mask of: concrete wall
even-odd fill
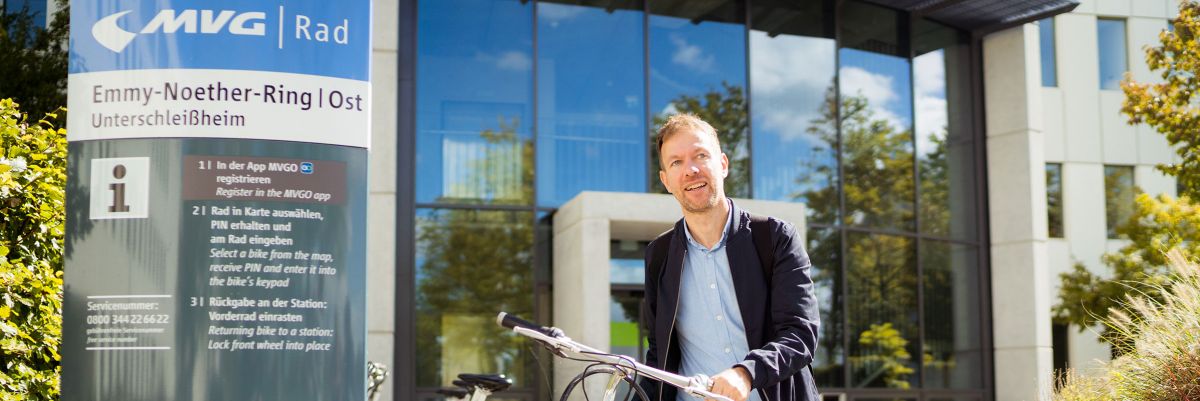
[[[1055,17],[1058,87],[1041,87],[1046,162],[1062,163],[1064,238],[1051,238],[1048,245],[1053,301],[1057,303],[1058,273],[1068,271],[1075,262],[1082,263],[1095,273],[1106,274],[1106,269],[1100,260],[1101,254],[1118,250],[1124,241],[1106,239],[1103,165],[1135,165],[1135,184],[1151,194],[1175,192],[1174,180],[1155,171],[1153,165],[1171,162],[1175,157],[1163,136],[1144,126],[1131,126],[1119,111],[1123,96],[1121,90],[1100,90],[1099,83],[1096,20],[1100,18],[1117,18],[1126,20],[1126,46],[1128,66],[1134,80],[1141,82],[1156,81],[1144,61],[1144,47],[1156,43],[1158,34],[1177,11],[1177,0],[1083,0],[1073,12]],[[1109,357],[1108,347],[1096,341],[1095,327],[1081,332],[1074,327],[1069,334],[1069,366],[1082,368]],[[1040,58],[1036,48],[1031,47],[1026,50]]]

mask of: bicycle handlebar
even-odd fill
[[[500,312],[497,317],[497,324],[505,328],[514,329],[520,327],[538,332],[550,337],[561,337],[565,335],[560,329],[552,327],[544,327],[512,315],[510,315],[505,312]]]
[[[709,379],[706,375],[698,375],[694,377],[687,377],[651,367],[626,356],[609,354],[584,345],[575,341],[564,335],[561,330],[551,327],[547,328],[502,312],[497,317],[497,323],[504,327],[512,329],[516,333],[534,339],[560,352],[569,352],[576,358],[607,364],[623,370],[628,374],[636,373],[676,387],[693,396],[721,401],[733,401],[728,398],[708,391]]]

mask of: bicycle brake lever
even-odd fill
[[[712,383],[711,378],[703,374],[698,374],[690,378],[688,388],[684,389],[684,391],[696,397],[704,399],[713,399],[719,401],[732,401],[732,400],[724,396],[713,393],[709,390]]]

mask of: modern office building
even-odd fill
[[[505,399],[550,400],[575,371],[493,325],[495,312],[506,311],[563,328],[578,341],[635,357],[645,351],[638,320],[644,244],[680,216],[677,207],[658,185],[651,135],[663,115],[694,112],[716,125],[733,168],[726,185],[735,201],[758,212],[786,216],[805,230],[824,321],[814,370],[822,392],[833,399],[1032,400],[1049,393],[1053,366],[1082,366],[1109,353],[1088,331],[1051,327],[1050,311],[1057,299],[1057,274],[1078,261],[1101,273],[1100,255],[1121,245],[1108,228],[1132,201],[1128,187],[1173,194],[1174,182],[1151,168],[1173,157],[1165,140],[1146,127],[1128,126],[1118,110],[1122,95],[1114,83],[1127,70],[1139,81],[1154,79],[1141,62],[1141,47],[1154,41],[1178,6],[1176,0],[991,1],[789,0],[642,1],[376,0],[375,5],[374,124],[371,172],[369,356],[392,366],[391,400],[429,400],[459,372],[504,372],[517,382]]]
[[[1128,210],[1134,185],[1150,193],[1175,193],[1175,183],[1152,168],[1175,157],[1163,138],[1147,127],[1129,126],[1119,112],[1122,95],[1116,83],[1126,70],[1138,81],[1154,80],[1142,61],[1142,47],[1154,42],[1177,8],[1177,0],[580,0],[374,0],[373,125],[370,167],[368,357],[393,368],[384,400],[439,400],[434,391],[462,372],[505,373],[516,383],[498,399],[552,400],[578,366],[553,363],[550,355],[494,325],[496,312],[505,311],[558,327],[591,346],[637,357],[644,352],[644,335],[638,326],[643,246],[679,218],[678,207],[657,181],[652,134],[663,115],[693,112],[716,125],[733,168],[725,186],[740,206],[788,219],[804,229],[824,321],[814,371],[822,393],[835,400],[1033,400],[1050,392],[1052,367],[1085,366],[1110,354],[1091,332],[1051,326],[1050,309],[1057,300],[1057,275],[1078,261],[1101,273],[1100,255],[1123,244],[1112,233],[1113,222]]]
[[[1129,215],[1135,186],[1150,194],[1177,194],[1175,181],[1154,169],[1154,165],[1177,162],[1178,158],[1161,134],[1146,126],[1131,126],[1120,112],[1123,95],[1118,85],[1124,73],[1129,71],[1136,82],[1158,81],[1158,74],[1151,74],[1145,62],[1145,47],[1158,44],[1158,34],[1169,27],[1171,18],[1178,10],[1178,1],[1084,1],[1071,12],[1038,22],[1041,69],[1041,103],[1044,138],[1044,154],[1049,204],[1047,255],[1052,277],[1053,294],[1057,294],[1057,275],[1080,262],[1097,274],[1105,274],[1106,268],[1100,262],[1102,254],[1116,251],[1128,241],[1116,239],[1114,224]],[[1054,326],[1055,367],[1085,367],[1110,357],[1109,347],[1097,341],[1097,331]]]

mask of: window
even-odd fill
[[[826,2],[772,2],[756,1],[752,6],[752,21],[749,33],[749,56],[752,145],[753,196],[757,199],[800,202],[808,205],[809,223],[824,224],[834,223],[839,213],[836,110],[830,107],[836,100],[836,44],[832,30],[832,21],[823,17],[833,13],[833,5]]]
[[[1040,44],[1042,83],[1042,87],[1057,87],[1056,62],[1055,31],[1055,26],[1053,17],[1038,21]]]
[[[1053,368],[1056,390],[1059,385],[1060,380],[1065,378],[1069,364],[1069,354],[1068,350],[1069,344],[1069,325],[1058,323],[1052,323],[1052,356]]]
[[[1062,163],[1046,163],[1045,169],[1046,177],[1047,210],[1048,216],[1048,235],[1052,238],[1064,238],[1062,202]]]
[[[537,114],[536,166],[537,204],[556,208],[585,190],[643,192],[647,189],[645,169],[648,164],[644,66],[643,5],[639,0],[600,1],[578,1],[538,2],[536,56]]]
[[[963,81],[970,75],[966,71],[969,55],[967,40],[960,32],[926,19],[917,19],[913,25],[912,86],[917,177],[919,232],[936,236],[960,239],[974,239],[977,232],[971,218],[976,212],[975,187],[974,144],[971,134],[970,100],[969,85]]]
[[[1106,212],[1106,225],[1108,238],[1113,239],[1118,238],[1116,228],[1128,220],[1133,214],[1135,192],[1134,183],[1134,168],[1130,166],[1104,166],[1105,180]]]
[[[423,78],[417,82],[417,167],[422,173],[415,176],[417,201],[423,203],[453,203],[527,205],[532,204],[533,95],[532,44],[525,39],[532,36],[532,6],[515,0],[489,2],[480,0],[420,1],[421,15],[418,25],[418,74]]]
[[[1097,32],[1098,44],[1100,89],[1117,90],[1123,75],[1127,70],[1125,28],[1125,21],[1113,19],[1098,19],[1097,24]]]
[[[649,87],[649,108],[652,125],[650,136],[674,113],[686,112],[698,115],[714,127],[730,163],[729,175],[724,182],[727,195],[742,198],[750,196],[749,124],[746,97],[746,50],[745,7],[741,1],[722,0],[715,2],[684,2],[652,1],[649,5],[651,13],[648,19]],[[650,140],[649,181],[653,192],[666,193],[658,177],[660,170],[655,140]]]
[[[908,231],[915,231],[915,193],[914,160],[915,144],[913,138],[912,68],[907,41],[901,39],[907,28],[907,17],[893,10],[864,3],[850,2],[841,9],[846,22],[841,28],[842,39],[839,51],[839,110],[841,159],[845,210],[842,220],[847,225]],[[810,202],[809,207],[816,207],[816,202]]]
[[[455,208],[418,209],[416,213],[416,340],[417,386],[426,387],[450,386],[459,373],[502,372],[514,379],[516,388],[532,388],[537,377],[531,347],[495,324],[495,310],[506,311],[517,316],[533,316],[534,286],[534,270],[531,250],[533,246],[533,213],[526,211],[489,211]]]
[[[979,288],[978,248],[972,245],[930,240],[921,240],[919,245],[920,263],[923,270],[921,285],[923,289],[921,306],[924,312],[922,327],[923,349],[922,362],[925,374],[923,387],[930,388],[965,389],[981,387],[983,382],[983,347],[980,332],[982,328],[980,319],[965,318],[978,313],[981,299],[973,295]]]
[[[8,0],[6,1],[0,0],[0,11],[6,14],[12,14],[27,13],[32,19],[31,21],[35,27],[41,28],[45,28],[47,24],[47,0]]]

